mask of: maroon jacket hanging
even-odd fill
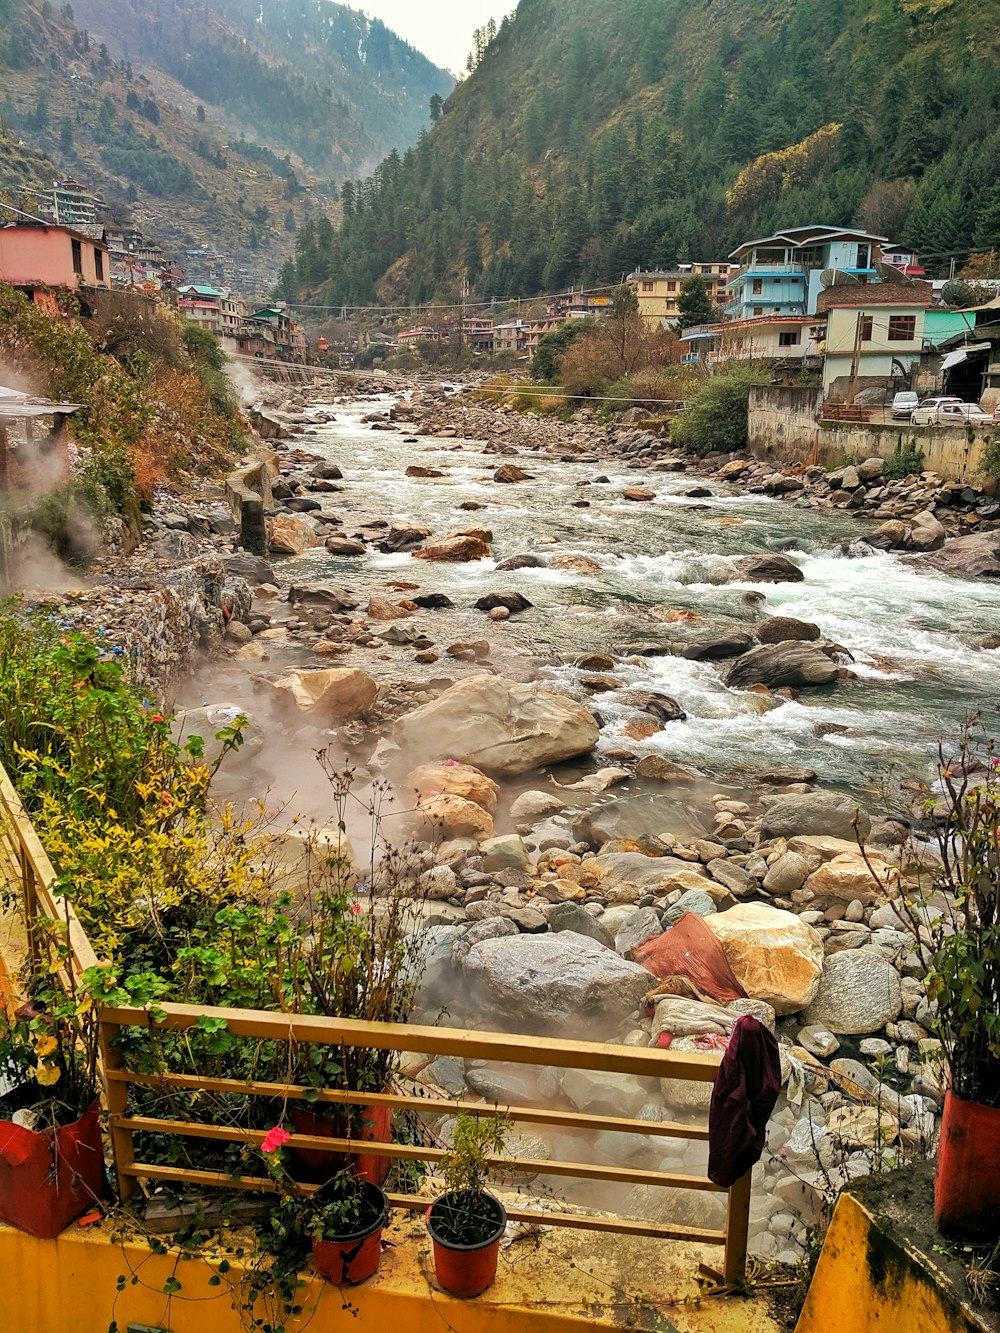
[[[728,1189],[752,1168],[763,1154],[767,1123],[781,1089],[780,1063],[776,1038],[757,1019],[744,1014],[736,1023],[715,1081],[709,1113],[709,1153],[708,1176],[717,1185]]]

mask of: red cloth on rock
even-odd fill
[[[709,1149],[708,1178],[721,1187],[730,1188],[759,1160],[764,1148],[767,1123],[781,1089],[780,1061],[777,1040],[756,1018],[744,1015],[737,1021],[715,1080],[709,1112]]]
[[[734,975],[719,940],[696,913],[685,913],[673,926],[639,946],[631,956],[660,980],[675,976],[687,977],[701,993],[723,1004],[739,999],[747,999],[747,993]]]

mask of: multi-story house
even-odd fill
[[[625,282],[635,293],[638,302],[639,312],[649,327],[654,328],[675,322],[679,316],[678,305],[682,283],[693,275],[698,274],[704,278],[707,293],[710,299],[721,305],[724,300],[726,283],[736,266],[726,261],[698,262],[680,265],[672,270],[638,270],[628,275]]]
[[[927,282],[880,282],[863,287],[837,285],[824,290],[819,297],[820,310],[827,316],[824,352],[824,394],[831,402],[843,401],[853,387],[854,392],[864,388],[885,388],[895,382],[909,388],[911,371],[926,350],[930,337],[944,338],[957,327],[955,311],[934,335],[928,330],[927,317],[932,299],[932,288]]]
[[[467,318],[462,321],[462,337],[467,347],[474,353],[489,354],[494,351],[494,327],[491,319]]]
[[[110,279],[110,261],[108,247],[101,235],[94,237],[68,227],[30,223],[0,225],[0,281],[21,289],[37,304],[52,304],[46,289],[59,288],[75,291],[88,287],[108,287]]]
[[[497,354],[504,353],[511,353],[520,354],[526,352],[527,348],[528,326],[523,320],[513,320],[494,326],[494,349]]]
[[[179,289],[178,309],[183,316],[219,337],[223,329],[222,302],[229,294],[222,289],[200,284],[188,284]]]
[[[824,286],[820,276],[827,270],[843,273],[859,282],[874,282],[879,279],[875,266],[886,238],[858,229],[816,224],[787,229],[765,238],[748,241],[737,248],[730,257],[740,268],[726,285],[727,302],[724,313],[732,320],[744,320],[777,315],[807,315],[816,313],[819,295]]]

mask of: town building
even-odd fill
[[[512,320],[494,326],[494,350],[496,354],[506,353],[511,354],[524,354],[527,350],[528,327],[526,322],[522,320]]]
[[[727,282],[725,314],[736,321],[779,315],[815,315],[820,292],[833,282],[856,283],[877,282],[879,275],[875,266],[881,259],[881,247],[887,239],[863,230],[815,224],[783,230],[765,238],[745,242],[729,256],[740,268]]]
[[[222,303],[228,293],[221,289],[202,284],[188,284],[179,288],[178,299],[178,309],[184,317],[217,336],[221,336],[223,329]]]
[[[636,295],[640,314],[650,328],[654,328],[675,323],[678,317],[678,302],[683,282],[695,274],[702,275],[710,299],[721,306],[725,300],[726,283],[736,270],[736,265],[725,261],[713,262],[698,261],[669,270],[637,270],[627,276],[626,282]]]
[[[883,262],[892,266],[908,277],[922,278],[926,276],[925,271],[916,254],[912,249],[894,244],[886,243],[881,247]]]
[[[105,202],[85,189],[78,181],[68,177],[53,182],[51,189],[39,193],[24,186],[20,192],[22,204],[26,211],[39,215],[56,224],[77,228],[100,224],[109,211]]]
[[[50,294],[51,289],[62,289],[76,292],[84,288],[106,288],[110,281],[110,258],[107,244],[100,236],[94,237],[67,226],[36,223],[11,223],[0,226],[0,280],[22,291],[35,303],[54,309],[55,303]]]
[[[911,373],[927,346],[926,318],[932,301],[931,285],[913,279],[897,283],[885,281],[862,286],[832,286],[821,292],[818,301],[821,313],[826,314],[823,378],[824,395],[831,403],[852,400],[859,391],[869,389],[909,389]],[[954,324],[941,323],[939,330],[943,337]]]
[[[680,339],[692,349],[682,359],[682,364],[700,363],[711,369],[730,361],[770,362],[775,366],[796,370],[819,369],[823,331],[822,321],[811,315],[767,315],[743,320],[726,321],[689,330]]]
[[[305,363],[307,355],[307,344],[304,331],[281,304],[261,308],[242,318],[233,335],[241,354],[262,358]]]
[[[467,318],[462,321],[462,337],[465,344],[474,354],[491,354],[494,349],[494,328],[492,319]]]

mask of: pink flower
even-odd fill
[[[360,906],[357,902],[351,902],[351,909],[356,915],[360,915],[362,910]]]
[[[459,762],[453,759],[445,759],[443,762],[443,766],[448,767],[457,766],[461,766]]]
[[[163,714],[156,713],[151,716],[151,721],[154,723],[161,723],[163,720]]]
[[[276,1152],[291,1139],[291,1134],[278,1125],[268,1131],[260,1145],[261,1153],[268,1154]]]

